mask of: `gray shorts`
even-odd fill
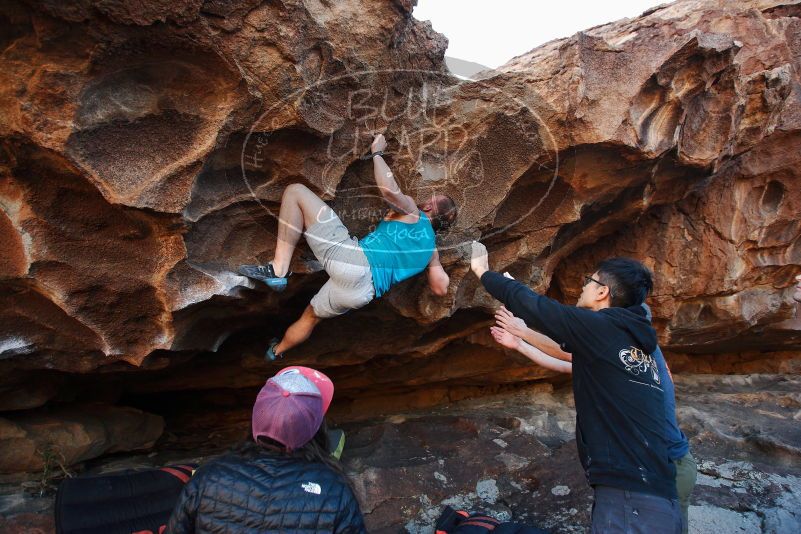
[[[372,276],[368,260],[356,238],[351,236],[348,230],[334,212],[329,207],[318,216],[318,222],[309,227],[304,234],[312,251],[328,274],[330,278],[310,301],[316,317],[330,318],[367,305],[375,296]]]

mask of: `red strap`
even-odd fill
[[[491,531],[495,529],[498,523],[493,523],[487,522],[473,518],[468,519],[463,522],[459,526],[477,526],[481,527],[486,528]]]
[[[476,514],[478,515],[473,515],[469,517],[469,520],[476,520],[489,523],[496,525],[500,524],[500,522],[496,519],[492,517],[484,515],[480,515]]]
[[[183,472],[177,469],[174,469],[170,467],[164,467],[160,469],[176,477],[180,480],[185,484],[190,480],[190,476]]]

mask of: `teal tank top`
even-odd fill
[[[420,217],[416,223],[408,223],[382,220],[374,231],[358,241],[368,260],[370,266],[376,298],[387,292],[391,286],[411,277],[425,270],[435,250],[435,234],[430,221],[426,214],[420,210]]]

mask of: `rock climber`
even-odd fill
[[[489,293],[504,304],[509,311],[561,345],[563,350],[572,354],[573,390],[576,408],[576,438],[579,457],[594,495],[591,533],[645,532],[677,534],[682,531],[682,520],[676,485],[676,467],[669,457],[663,386],[658,368],[652,356],[657,346],[657,336],[641,305],[653,286],[652,274],[640,262],[627,258],[613,258],[601,261],[593,273],[584,277],[583,289],[576,306],[568,306],[536,293],[523,284],[490,270],[486,246],[473,241],[471,268]]]
[[[457,205],[450,196],[435,193],[418,204],[401,190],[383,156],[387,143],[383,134],[377,134],[373,140],[369,157],[373,162],[375,181],[389,209],[375,230],[360,240],[352,236],[334,211],[308,188],[300,184],[292,184],[285,189],[280,206],[276,248],[273,260],[265,265],[241,265],[239,274],[264,282],[271,290],[282,291],[286,287],[292,255],[301,234],[305,235],[308,244],[330,278],[313,298],[298,320],[288,328],[282,339],[272,339],[265,355],[272,360],[281,357],[288,350],[305,341],[319,322],[362,307],[384,294],[394,285],[426,270],[430,288],[435,295],[444,296],[448,292],[449,277],[441,265],[435,241],[435,234],[451,226],[457,217]]]

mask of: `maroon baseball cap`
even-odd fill
[[[279,371],[278,375],[287,373],[298,372],[314,383],[317,387],[321,394],[323,403],[323,413],[327,413],[333,397],[334,391],[334,386],[330,378],[320,371],[308,367],[298,366],[290,366]]]
[[[252,434],[255,441],[261,436],[273,439],[282,444],[289,450],[300,448],[312,439],[320,427],[324,416],[322,395],[316,385],[301,373],[280,373],[267,380],[258,395],[253,408],[252,417]]]

